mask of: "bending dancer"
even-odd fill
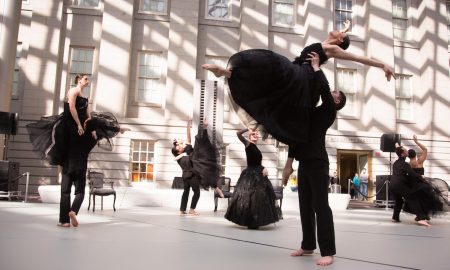
[[[62,174],[60,208],[59,222],[57,225],[63,227],[70,227],[70,222],[74,227],[78,227],[77,215],[83,201],[84,197],[88,156],[90,152],[100,140],[106,140],[108,144],[112,144],[109,139],[128,130],[127,128],[121,128],[113,115],[106,113],[105,114],[93,113],[89,105],[88,98],[84,96],[83,91],[89,84],[89,78],[87,75],[77,74],[74,82],[76,86],[68,90],[67,95],[67,100],[64,104],[64,112],[60,115],[56,116],[44,117],[38,122],[27,125],[27,129],[34,149],[43,159],[47,159],[51,165],[58,165],[62,166]],[[72,185],[75,185],[75,197],[71,205],[70,195]]]
[[[227,77],[229,86],[233,101],[239,106],[255,121],[266,129],[276,139],[288,145],[305,142],[308,140],[310,116],[312,108],[316,106],[319,96],[309,89],[313,74],[308,58],[310,52],[316,52],[320,58],[319,66],[331,58],[334,58],[359,62],[363,64],[381,68],[384,72],[388,81],[394,76],[393,71],[383,62],[373,59],[353,54],[345,51],[351,43],[346,31],[351,23],[347,22],[347,28],[343,31],[331,31],[326,40],[321,43],[314,43],[304,48],[300,55],[292,62],[287,58],[269,50],[257,49],[245,50],[232,55],[229,60],[229,68],[225,69],[213,64],[203,64],[203,68],[212,72],[218,77],[223,76]],[[248,126],[247,117],[243,117],[238,113],[244,123]]]
[[[187,124],[186,139],[185,141],[178,139],[174,140],[173,144],[172,153],[175,157],[175,159],[182,169],[182,176],[184,185],[184,189],[181,200],[180,209],[180,214],[187,214],[186,210],[191,187],[194,193],[191,202],[190,209],[188,213],[192,215],[198,215],[195,209],[200,196],[200,186],[206,189],[210,186],[214,187],[219,196],[223,198],[223,193],[217,186],[219,168],[217,164],[216,155],[216,150],[210,141],[207,132],[207,125],[206,121],[203,122],[203,126],[199,126],[199,130],[195,142],[195,148],[192,148],[190,130],[192,122],[189,118]]]
[[[428,153],[427,149],[423,144],[419,142],[416,135],[414,133],[413,138],[413,139],[416,144],[422,151],[419,157],[417,157],[417,152],[413,149],[409,149],[408,152],[408,156],[410,160],[410,162],[409,162],[411,166],[415,172],[421,175],[424,175],[424,163],[427,158],[427,153]]]
[[[288,160],[283,171],[283,175],[288,175],[292,170],[292,163],[294,158],[299,161],[298,174],[298,194],[303,237],[300,249],[291,253],[291,256],[300,256],[310,254],[316,249],[316,219],[317,221],[317,235],[320,251],[322,258],[315,263],[318,265],[325,266],[333,263],[333,257],[336,253],[333,217],[328,201],[328,189],[330,180],[329,175],[329,160],[325,145],[326,132],[335,120],[337,112],[345,106],[346,98],[343,92],[339,91],[330,91],[327,79],[319,67],[319,55],[314,52],[310,54],[311,64],[314,70],[314,84],[313,88],[319,92],[322,100],[322,104],[314,108],[311,115],[310,126],[310,136],[308,142],[289,147]],[[286,177],[283,184],[286,185],[287,179]]]
[[[261,165],[262,155],[256,144],[260,136],[257,131],[242,129],[236,133],[240,141],[244,144],[247,160],[247,168],[243,170],[238,180],[228,207],[225,218],[241,226],[246,226],[250,229],[257,229],[261,226],[267,225],[275,222],[279,220],[275,205],[275,194],[271,183],[267,176],[267,170]],[[243,134],[248,131],[248,139],[244,138]]]
[[[443,200],[439,190],[435,189],[419,174],[415,172],[405,160],[408,155],[408,151],[403,147],[397,144],[396,151],[399,159],[393,163],[393,173],[391,181],[391,188],[395,202],[392,220],[394,222],[401,222],[399,217],[402,206],[404,211],[417,215],[415,219],[418,225],[427,226],[427,227],[431,226],[427,220],[430,220],[430,215],[443,211],[444,207],[444,200]],[[405,201],[405,205],[403,207],[403,198]]]

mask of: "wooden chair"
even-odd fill
[[[231,191],[231,180],[229,177],[225,177],[223,176],[219,178],[217,185],[222,191],[224,195],[224,198],[228,200],[228,204],[229,202],[230,197],[231,198],[233,194]],[[218,199],[221,198],[217,192],[215,190],[214,193],[214,212],[218,211],[217,210],[218,204]]]
[[[116,191],[115,191],[113,186],[114,182],[108,182],[111,186],[106,188],[103,186],[107,183],[104,180],[104,174],[100,172],[90,171],[88,172],[89,188],[89,201],[88,210],[90,209],[91,201],[91,196],[93,196],[93,212],[95,212],[95,196],[101,196],[101,210],[103,210],[103,197],[106,196],[112,195],[114,196],[113,207],[114,211],[116,211],[115,207],[116,195]]]

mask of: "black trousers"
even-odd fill
[[[190,207],[191,209],[195,209],[197,204],[200,197],[200,180],[198,176],[195,175],[191,177],[183,179],[184,185],[184,191],[182,195],[180,209],[180,211],[186,211],[189,195],[191,187],[194,193],[194,194],[191,201],[191,205]]]
[[[329,164],[322,162],[317,163],[312,162],[308,163],[300,163],[298,170],[298,190],[300,213],[303,235],[303,239],[300,247],[305,250],[312,250],[316,249],[316,220],[317,222],[317,237],[320,250],[322,256],[332,256],[336,254],[334,226],[332,212],[328,202],[329,172]]]
[[[84,198],[85,193],[86,179],[86,171],[79,171],[66,174],[62,173],[61,191],[60,206],[60,210],[59,223],[69,223],[70,221],[69,215],[68,215],[71,210],[78,214],[80,208]],[[71,206],[71,188],[73,184],[75,187],[75,197]]]
[[[427,213],[422,207],[419,201],[415,196],[416,195],[411,195],[406,198],[406,201],[408,205],[408,212],[410,212],[416,215],[416,220],[424,220],[428,219],[428,215]],[[400,221],[400,220],[399,216],[403,206],[403,197],[401,193],[399,193],[393,192],[393,194],[395,202],[393,210],[393,214],[392,219],[395,220]]]

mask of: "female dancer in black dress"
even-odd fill
[[[321,43],[314,43],[304,48],[300,55],[292,62],[287,58],[269,50],[254,49],[238,52],[230,57],[228,70],[213,64],[203,64],[203,68],[212,72],[218,77],[227,76],[229,86],[233,101],[251,117],[251,121],[255,121],[262,126],[276,139],[286,144],[291,145],[308,141],[309,127],[308,129],[311,110],[316,104],[319,99],[319,94],[310,90],[310,84],[313,76],[313,71],[309,63],[308,56],[311,52],[316,52],[319,56],[321,65],[330,58],[334,58],[359,62],[368,65],[382,68],[388,81],[394,75],[392,70],[385,64],[377,60],[355,55],[345,51],[351,41],[345,32],[351,23],[347,22],[344,31],[334,31],[330,32],[327,39]],[[244,125],[249,126],[248,120],[241,116]]]
[[[416,144],[422,151],[419,157],[417,157],[417,152],[413,149],[409,149],[408,152],[408,157],[410,161],[409,162],[414,171],[421,175],[424,175],[424,165],[423,165],[427,157],[428,151],[426,147],[421,143],[418,140],[416,135],[414,133],[413,138],[413,139]]]
[[[442,194],[441,190],[430,183],[429,180],[423,177],[424,168],[413,168],[410,166],[403,165],[403,167],[407,168],[409,167],[410,172],[405,176],[408,180],[408,184],[399,181],[391,181],[392,183],[391,188],[394,193],[395,203],[392,221],[395,222],[400,222],[399,216],[402,202],[402,199],[396,197],[396,192],[404,198],[403,211],[416,215],[415,221],[420,225],[425,226],[432,226],[427,222],[430,220],[430,216],[436,215],[446,210],[448,205],[448,198]],[[399,160],[404,159],[411,153],[397,143],[396,144],[396,151],[399,156]],[[396,175],[394,170],[394,180]],[[399,162],[397,161],[394,165]]]
[[[262,155],[256,144],[258,140],[259,136],[258,132],[246,129],[237,132],[238,139],[245,145],[245,149],[247,160],[247,168],[243,170],[238,180],[228,207],[225,218],[241,226],[246,226],[250,229],[256,229],[260,226],[263,226],[278,221],[279,219],[275,206],[275,194],[271,183],[267,176],[267,170],[261,165]],[[242,135],[249,130],[248,140]]]
[[[205,119],[202,125],[199,125],[198,133],[195,138],[195,149],[191,144],[191,139],[190,130],[192,121],[188,120],[187,124],[186,139],[187,140],[175,139],[173,143],[172,153],[182,170],[182,176],[184,185],[184,189],[180,206],[180,214],[187,214],[186,210],[191,187],[194,193],[191,202],[190,209],[188,213],[192,215],[198,215],[195,209],[200,196],[200,186],[205,189],[209,189],[211,185],[219,195],[221,197],[223,197],[223,193],[217,186],[217,181],[219,177],[219,168],[216,156],[217,150],[214,145],[210,142],[207,130],[207,123]]]
[[[64,103],[64,112],[56,116],[44,117],[38,122],[27,125],[27,129],[34,149],[42,158],[47,160],[52,165],[58,165],[62,166],[62,174],[60,208],[59,222],[57,226],[66,227],[70,227],[70,221],[74,227],[78,226],[77,215],[83,201],[84,197],[88,156],[90,152],[100,140],[106,140],[109,145],[111,144],[109,139],[129,129],[120,128],[119,124],[114,116],[108,113],[102,114],[91,112],[88,100],[83,94],[83,89],[89,85],[89,79],[87,75],[78,74],[75,78],[75,87],[68,90],[67,96],[69,100]],[[75,197],[71,206],[70,204],[71,184],[75,185]]]

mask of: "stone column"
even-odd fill
[[[186,0],[184,1],[171,1],[169,37],[167,81],[166,87],[167,88],[165,118],[168,119],[177,119],[184,120],[193,113],[193,92],[196,79],[196,65],[197,51],[198,29],[199,0]]]
[[[102,35],[100,43],[98,73],[98,78],[94,101],[95,105],[95,110],[112,112],[116,117],[122,117],[126,116],[126,112],[128,100],[130,60],[131,43],[133,22],[133,0],[121,0],[119,1],[104,1],[104,6],[102,26]]]
[[[0,0],[0,74],[0,111],[10,111],[12,85],[17,44],[18,32],[20,22],[22,1]]]
[[[268,33],[269,21],[268,17],[269,11],[269,2],[264,0],[253,0],[249,1],[241,1],[241,21],[240,44],[240,50],[253,49],[268,49],[268,43],[269,45],[268,37],[269,37]]]

